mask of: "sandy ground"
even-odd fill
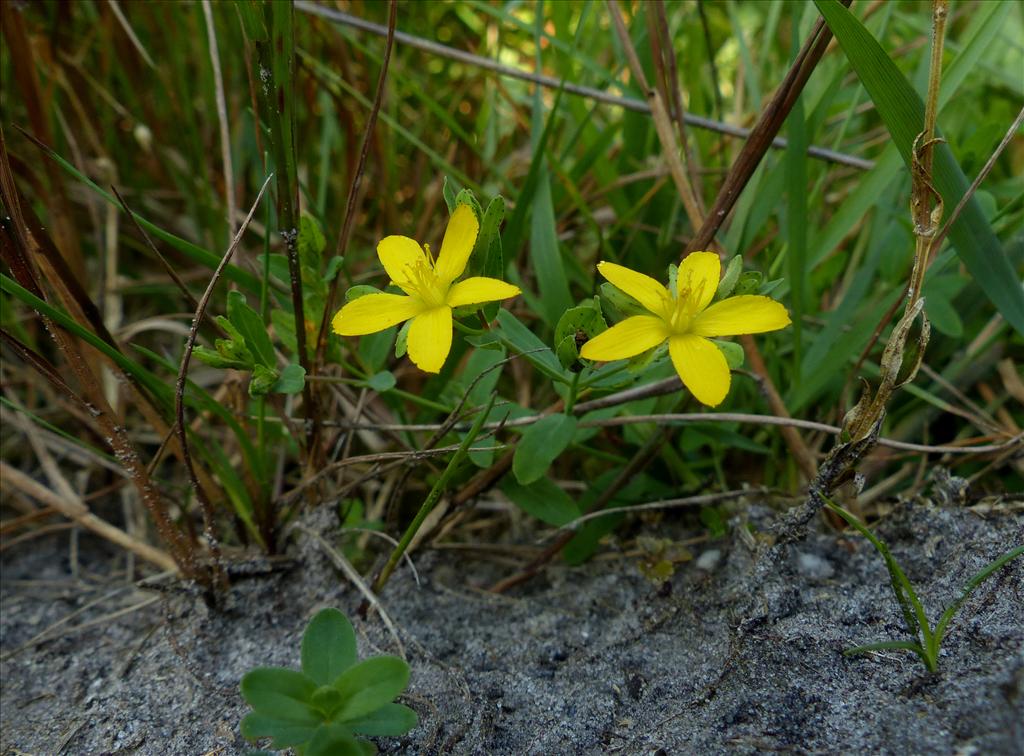
[[[821,532],[793,547],[781,570],[762,584],[751,584],[752,553],[738,540],[725,539],[704,548],[720,552],[682,565],[668,587],[653,586],[630,558],[596,560],[578,569],[559,565],[512,596],[492,596],[471,587],[497,575],[494,564],[445,551],[418,554],[419,586],[406,568],[397,574],[382,596],[414,672],[405,701],[419,712],[421,725],[405,738],[378,741],[383,752],[417,754],[645,754],[797,752],[1016,754],[1024,752],[1024,559],[1017,560],[977,590],[951,628],[936,675],[904,651],[850,658],[841,653],[849,645],[905,637],[883,564],[869,544],[860,538]],[[360,654],[397,652],[397,645],[378,617],[356,617],[360,597],[312,542],[298,542],[292,567],[236,581],[229,611],[213,613],[186,590],[144,591],[116,580],[125,558],[82,536],[77,577],[71,574],[66,532],[11,549],[2,556],[2,754],[233,754],[247,751],[237,726],[246,709],[237,689],[243,672],[257,665],[298,666],[298,644],[306,621],[322,606],[337,606],[351,616],[361,637]],[[903,503],[878,529],[918,589],[933,620],[975,571],[1022,540],[1021,517]],[[755,506],[751,520],[764,526],[772,514]]]

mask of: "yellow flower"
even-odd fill
[[[611,284],[636,300],[652,314],[629,317],[584,344],[580,353],[583,359],[609,361],[632,357],[667,341],[671,360],[683,383],[698,400],[707,406],[718,406],[729,392],[731,377],[724,353],[708,338],[765,332],[783,328],[791,322],[787,311],[781,304],[765,296],[744,295],[727,298],[708,307],[716,292],[721,274],[719,257],[713,252],[693,252],[679,265],[675,295],[654,279],[619,265],[607,262],[598,263],[598,270]]]
[[[332,321],[333,330],[341,336],[356,336],[378,332],[411,319],[407,342],[409,357],[422,371],[439,373],[450,351],[453,333],[452,308],[480,304],[512,297],[521,293],[518,288],[500,280],[483,277],[473,277],[456,282],[465,269],[479,233],[479,224],[472,207],[461,203],[455,210],[447,227],[439,255],[435,262],[427,245],[425,249],[413,239],[396,235],[385,237],[377,246],[378,257],[390,278],[405,294],[376,293],[360,297],[344,305]]]

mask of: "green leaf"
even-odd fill
[[[308,704],[317,686],[315,682],[303,673],[291,669],[272,667],[253,669],[244,676],[241,683],[241,695],[257,713],[265,714],[274,718],[302,724],[316,723],[320,720]]]
[[[720,282],[716,294],[716,300],[724,299],[730,296],[738,283],[740,274],[743,272],[743,256],[738,254],[732,257]]]
[[[249,392],[250,396],[254,397],[264,396],[272,391],[279,379],[279,375],[277,371],[260,364],[256,364],[253,369],[252,377],[249,386]]]
[[[449,214],[454,212],[456,205],[456,192],[447,176],[443,177],[442,194],[445,200]]]
[[[320,723],[318,719],[306,724],[280,719],[270,715],[253,712],[243,718],[240,729],[242,736],[250,740],[268,737],[272,738],[271,747],[276,750],[303,744],[311,739]]]
[[[592,301],[566,310],[560,318],[555,329],[556,355],[563,368],[570,369],[578,363],[580,345],[607,329],[607,324],[600,309],[600,300],[595,297]]]
[[[301,650],[301,661],[303,672],[318,685],[332,685],[342,673],[356,662],[356,638],[352,625],[342,612],[333,608],[325,608],[316,614],[309,623],[303,635]]]
[[[911,166],[913,141],[922,129],[925,108],[919,96],[884,50],[862,24],[836,0],[815,0],[816,4],[873,101],[906,165]],[[1018,332],[1024,334],[1024,289],[986,218],[976,197],[972,197],[950,229],[950,238],[960,258],[991,301]],[[946,212],[951,212],[967,191],[969,184],[947,144],[939,142],[934,149],[933,181],[944,201]]]
[[[546,166],[541,169],[534,199],[530,235],[530,258],[537,278],[543,319],[550,325],[556,323],[558,318],[572,303],[557,238],[551,192],[549,171]]]
[[[387,370],[376,373],[367,380],[367,386],[375,391],[379,393],[383,393],[395,387],[397,383],[397,380],[393,373]]]
[[[371,294],[382,293],[381,290],[376,287],[369,285],[361,284],[350,287],[346,292],[345,297],[346,303],[353,301],[363,296]]]
[[[764,279],[763,274],[759,271],[745,271],[739,274],[738,281],[733,292],[735,296],[759,293],[758,292]]]
[[[395,737],[403,735],[418,726],[418,717],[415,711],[405,705],[396,703],[387,703],[377,710],[365,716],[347,721],[346,725],[351,728],[354,733],[363,735]]]
[[[304,752],[304,756],[362,756],[366,752],[361,741],[355,737],[348,728],[338,724],[331,723],[322,725],[317,729]],[[375,746],[371,752],[376,753]]]
[[[611,305],[621,316],[626,317],[637,315],[650,315],[649,311],[641,305],[638,301],[626,294],[610,283],[604,282],[600,286],[601,297]]]
[[[512,502],[532,516],[547,524],[558,527],[566,524],[580,516],[580,510],[575,501],[562,489],[546,477],[527,485],[522,485],[510,479],[506,479],[501,486],[502,491]]]
[[[305,380],[305,370],[301,365],[294,363],[290,363],[281,372],[279,377],[271,390],[274,393],[289,394],[295,394],[303,391]]]
[[[745,359],[745,353],[743,347],[738,343],[713,339],[714,344],[724,353],[728,366],[732,370],[738,369],[743,366]]]
[[[225,357],[221,352],[209,349],[201,345],[194,346],[193,356],[203,363],[215,368],[222,369],[235,369],[244,370],[251,369],[253,363],[237,359]]]
[[[410,671],[407,663],[399,658],[391,656],[379,656],[365,660],[344,672],[333,685],[343,694],[345,702],[336,716],[338,722],[360,718],[378,709],[391,701],[403,691],[408,683]]]
[[[499,329],[498,333],[507,347],[522,355],[543,373],[552,379],[567,383],[566,375],[553,351],[507,310],[502,309],[498,311],[497,320]]]
[[[320,271],[322,260],[322,254],[326,246],[326,241],[318,223],[313,217],[303,214],[300,220],[300,226],[297,246],[301,264],[310,268],[315,271]]]
[[[564,451],[571,441],[577,426],[577,419],[559,412],[542,418],[527,428],[515,449],[513,461],[513,473],[520,484],[527,485],[541,478],[556,458]]]
[[[344,257],[335,255],[330,258],[327,264],[322,280],[326,284],[328,284],[335,279],[344,264]]]
[[[251,307],[247,304],[245,296],[238,289],[228,293],[227,310],[228,318],[232,324],[244,338],[245,344],[252,353],[257,362],[269,368],[274,368],[276,364],[273,345],[261,316]]]

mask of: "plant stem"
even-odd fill
[[[565,403],[564,414],[571,416],[576,402],[581,372],[574,372],[572,380],[569,386],[569,391]]]
[[[430,491],[413,520],[406,530],[374,584],[373,589],[374,593],[379,593],[398,564],[406,550],[427,517],[436,505],[458,467],[466,457],[470,447],[478,435],[490,413],[497,395],[492,393],[488,403],[482,412],[478,414],[476,420],[443,472]]]

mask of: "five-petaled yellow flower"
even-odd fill
[[[505,299],[519,294],[520,290],[515,286],[493,278],[473,277],[456,282],[465,270],[479,232],[479,224],[472,207],[460,203],[453,213],[443,239],[440,252],[435,262],[428,246],[424,247],[411,238],[395,235],[384,238],[377,246],[378,257],[390,278],[405,294],[376,293],[360,297],[343,306],[332,321],[334,331],[343,336],[356,336],[379,332],[411,318],[407,341],[408,356],[424,372],[439,373],[450,351],[453,334],[452,310],[456,307],[479,304]]]
[[[783,328],[791,323],[787,310],[780,304],[766,296],[744,295],[727,298],[708,307],[716,292],[721,274],[720,258],[712,252],[693,252],[679,265],[675,295],[653,278],[609,262],[599,263],[598,269],[609,282],[641,304],[651,314],[629,317],[585,343],[580,352],[583,359],[609,361],[632,357],[667,341],[671,360],[683,383],[698,400],[707,406],[718,406],[728,393],[731,379],[729,367],[722,352],[709,338],[766,332]]]

